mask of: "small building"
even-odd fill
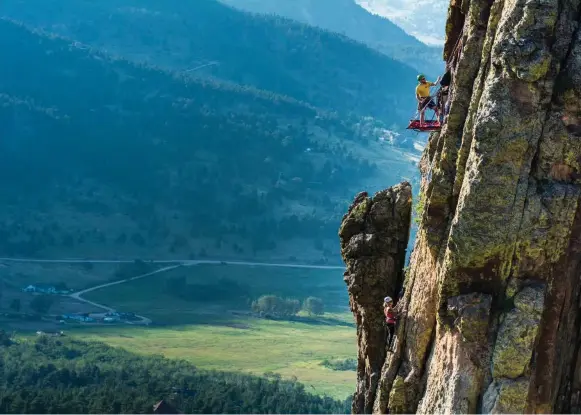
[[[42,331],[38,331],[35,333],[39,336],[59,337],[63,337],[64,336],[64,332],[63,331],[55,332],[50,332],[46,333]]]
[[[53,286],[42,284],[31,284],[33,285],[29,285],[23,289],[23,292],[44,293],[51,294],[56,294],[57,289]]]
[[[72,314],[66,314],[62,316],[65,319],[83,322],[93,322],[96,320],[93,318],[82,315]]]
[[[60,290],[55,287],[51,285],[43,284],[32,284],[22,289],[23,292],[48,294],[57,295],[59,294],[64,295],[69,294],[72,290]]]
[[[153,413],[156,414],[181,414],[181,412],[180,412],[171,405],[164,400],[160,400],[157,404],[153,405]]]
[[[136,315],[132,312],[118,312],[117,314],[119,318],[120,319],[125,321],[126,320],[130,320],[128,321],[134,320],[136,319]]]

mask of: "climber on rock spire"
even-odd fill
[[[420,74],[417,76],[418,84],[416,90],[416,98],[418,101],[418,110],[420,113],[420,127],[424,127],[425,110],[428,108],[434,110],[437,119],[439,119],[439,113],[438,108],[436,104],[433,100],[430,93],[430,88],[434,86],[440,82],[440,78],[437,79],[435,83],[427,81],[425,75]]]
[[[391,345],[393,338],[395,334],[395,326],[397,322],[395,308],[393,304],[393,299],[388,296],[384,298],[384,306],[383,304],[387,331],[388,331],[387,336],[387,349],[391,351]]]
[[[439,106],[435,103],[431,91],[431,86],[436,86],[440,81],[440,77],[434,82],[428,82],[424,74],[419,74],[417,77],[418,83],[415,93],[418,103],[416,116],[410,122],[407,128],[419,132],[439,131],[441,127]],[[430,109],[434,111],[436,119],[425,121],[425,113],[426,109]],[[416,118],[419,112],[419,120]]]

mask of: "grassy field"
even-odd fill
[[[232,311],[250,311],[250,301],[263,295],[270,294],[302,300],[309,296],[320,297],[324,301],[326,310],[330,312],[346,312],[348,305],[348,297],[341,270],[300,269],[275,267],[222,265],[197,265],[199,266],[181,268],[171,271],[128,283],[87,293],[84,297],[89,300],[116,308],[120,311],[136,313],[150,318],[160,324],[206,324],[228,318]],[[197,284],[204,286],[224,287],[236,283],[234,290],[226,294],[219,292],[204,299],[195,299],[188,301],[174,296],[167,292],[166,285],[169,279],[184,277],[188,284]]]
[[[64,264],[30,263],[6,262],[0,265],[0,279],[5,287],[12,288],[19,290],[31,284],[43,284],[54,285],[62,283],[72,290],[78,290],[105,282],[111,279],[119,268],[118,264]]]
[[[228,371],[242,371],[259,375],[271,372],[277,373],[287,378],[295,377],[307,387],[315,392],[343,399],[352,393],[355,385],[355,371],[336,371],[323,367],[320,363],[325,359],[344,359],[356,357],[356,347],[355,332],[353,328],[333,325],[325,326],[311,324],[243,318],[229,321],[222,324],[192,325],[176,327],[151,328],[118,326],[91,328],[79,328],[69,334],[85,340],[98,340],[113,346],[123,347],[130,351],[145,354],[159,354],[171,358],[178,358],[188,360],[200,368]]]
[[[355,384],[355,371],[335,371],[320,365],[324,359],[347,359],[356,357],[356,336],[351,315],[347,309],[347,297],[341,270],[315,270],[243,266],[200,265],[194,267],[178,269],[170,272],[88,293],[86,299],[114,307],[120,311],[130,311],[151,318],[155,325],[148,327],[112,326],[106,327],[76,327],[70,334],[86,340],[98,340],[139,353],[161,354],[167,357],[186,359],[201,368],[230,371],[242,371],[260,375],[270,372],[277,373],[287,378],[295,377],[313,391],[342,399],[351,394]],[[302,299],[312,295],[323,299],[328,312],[321,318],[304,318],[300,321],[272,321],[239,314],[249,311],[249,301],[264,294],[271,294]],[[236,281],[246,298],[218,297],[204,301],[175,298],[165,289],[168,279],[184,276],[189,284],[220,284],[226,281]]]

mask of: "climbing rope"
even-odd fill
[[[425,104],[419,109],[415,112],[414,119],[415,120],[424,112],[430,103],[435,100],[437,107],[441,110],[441,114],[445,116],[445,105],[443,106],[440,104],[442,103],[441,94],[442,89],[439,85],[434,85],[430,87],[430,92],[429,99],[425,99]],[[446,71],[451,70],[451,64],[452,60],[456,57],[457,51],[459,51],[462,44],[462,40],[464,33],[464,27],[463,27],[453,48],[450,54],[446,60]],[[412,128],[412,124],[411,122],[407,129],[414,129],[418,134],[421,132],[429,131],[427,128],[425,131]],[[432,118],[427,122],[432,123],[436,116],[436,111],[433,112]],[[432,93],[432,88],[437,87],[435,93]],[[440,122],[440,119],[437,120]]]
[[[457,51],[462,43],[462,41],[464,34],[465,25],[464,24],[460,33],[454,47],[446,60],[447,66],[449,66],[455,56]]]
[[[430,100],[427,100],[427,96],[426,98],[426,102],[423,107],[419,110],[417,110],[414,116],[414,118],[418,117],[419,116],[421,112],[425,111],[430,102],[436,97],[440,89],[437,85],[434,85],[430,87],[430,97],[429,95]],[[436,93],[432,94],[432,88],[434,88],[434,87],[439,88],[434,92]],[[433,116],[432,118],[432,122],[433,120],[435,115],[435,111]]]
[[[461,42],[462,44],[463,30],[460,34],[458,39],[452,51],[448,57],[447,62],[449,64],[455,56],[459,46],[460,46]]]
[[[432,174],[433,169],[435,164],[435,153],[434,156],[429,164],[429,168],[426,177],[427,182],[429,183],[431,182]]]

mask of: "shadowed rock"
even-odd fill
[[[375,397],[375,393],[385,359],[386,351],[386,334],[382,304],[385,296],[389,295],[394,297],[401,286],[406,247],[408,243],[412,197],[410,184],[406,182],[378,193],[371,199],[365,192],[357,196],[343,219],[339,233],[342,255],[347,267],[344,277],[350,296],[350,306],[357,324],[358,347],[357,390],[354,396],[352,409],[354,413],[371,413]]]
[[[581,0],[452,0],[450,5],[445,56],[451,58],[453,80],[450,89],[448,122],[440,132],[431,135],[420,165],[423,173],[420,198],[424,207],[408,272],[395,352],[387,357],[367,339],[380,334],[367,316],[367,302],[380,301],[379,291],[362,276],[377,275],[377,266],[363,267],[358,255],[362,255],[368,265],[388,261],[375,250],[376,233],[363,230],[354,231],[344,243],[344,259],[354,260],[347,277],[357,322],[361,362],[353,411],[369,411],[371,398],[373,413],[580,413],[581,407],[581,142],[579,135],[581,112]],[[368,211],[371,200],[364,194],[356,204],[362,214]],[[367,229],[353,217],[342,225],[347,229]],[[383,365],[377,382],[377,364],[383,360]],[[396,289],[397,283],[385,287]]]

